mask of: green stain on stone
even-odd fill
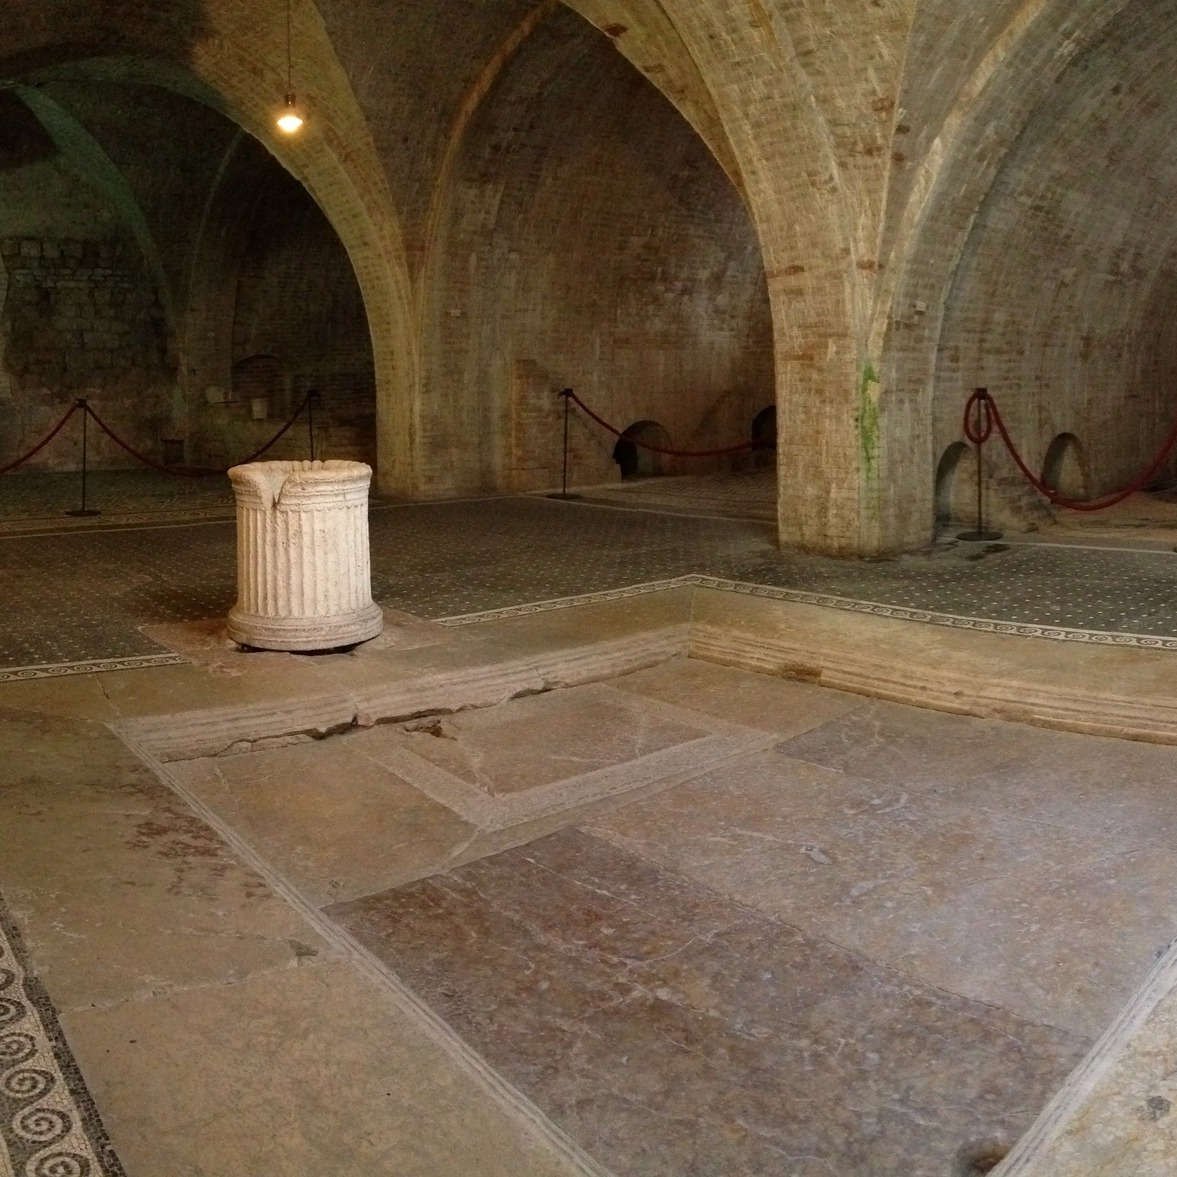
[[[874,481],[877,476],[879,435],[878,406],[877,393],[872,392],[872,386],[879,385],[879,380],[871,362],[869,360],[864,367],[860,384],[860,401],[857,419],[857,426],[859,434],[864,474],[869,481]]]

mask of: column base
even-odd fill
[[[228,615],[228,631],[231,639],[241,645],[255,648],[283,651],[324,651],[357,644],[379,635],[383,628],[383,612],[377,604],[373,603],[362,609],[335,616],[288,617],[278,618],[245,613],[235,608]]]

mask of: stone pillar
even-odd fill
[[[236,466],[228,471],[236,498],[238,599],[229,616],[229,633],[234,642],[253,647],[290,651],[330,649],[362,642],[382,632],[383,613],[371,598],[367,505],[372,468],[356,461],[269,461]]]

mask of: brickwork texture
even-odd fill
[[[91,395],[135,445],[160,458],[169,439],[192,461],[221,463],[258,444],[313,386],[323,392],[322,445],[375,463],[379,490],[415,499],[554,486],[561,476],[561,388],[571,386],[618,428],[651,421],[676,448],[705,449],[746,439],[757,412],[776,405],[780,539],[801,548],[852,555],[920,548],[960,505],[972,458],[960,452],[960,411],[973,386],[991,389],[1028,461],[1077,494],[1113,491],[1146,464],[1170,428],[1177,339],[1170,322],[1177,258],[1169,206],[1177,181],[1169,139],[1177,0],[760,0],[500,0],[405,0],[395,5],[293,0],[292,81],[308,120],[301,136],[285,139],[272,126],[287,83],[283,0],[63,0],[55,6],[8,0],[0,59],[0,464],[28,447],[75,395]],[[570,428],[572,483],[618,479],[612,438],[578,415]],[[994,447],[984,461],[996,512],[1027,520],[1045,509]],[[77,446],[67,438],[37,461],[69,469]],[[723,469],[726,460],[665,459],[663,471]],[[97,463],[125,460],[100,442]],[[302,456],[294,432],[279,457]]]

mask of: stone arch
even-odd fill
[[[959,434],[959,415],[965,400],[964,386],[986,382],[965,357],[957,371],[953,349],[943,351],[949,310],[959,301],[961,278],[992,193],[1012,152],[1033,140],[1032,128],[1073,64],[1077,70],[1130,0],[1025,0],[1006,9],[1006,25],[990,30],[990,42],[960,83],[952,103],[929,133],[920,169],[898,207],[888,211],[888,285],[877,312],[886,318],[883,350],[888,359],[882,376],[886,385],[913,390],[908,423],[913,443],[934,454]],[[929,484],[913,479],[908,485],[906,509],[912,518],[936,517],[938,510],[926,500]],[[1011,418],[1010,424],[1028,446],[1024,424]],[[925,0],[920,12],[936,20],[935,4]],[[993,380],[993,390],[998,400],[1009,387]],[[1017,342],[1005,343],[1012,354]],[[1047,283],[1038,283],[1048,298]],[[1086,143],[1077,155],[1085,159]]]
[[[615,457],[621,467],[622,478],[639,478],[660,476],[666,472],[667,455],[645,448],[644,444],[668,450],[671,446],[671,439],[665,428],[658,421],[651,419],[644,419],[633,423],[623,430],[614,451],[615,455],[621,452],[622,458]]]
[[[244,357],[232,366],[231,399],[235,401],[250,402],[256,399],[264,399],[269,406],[277,407],[284,397],[285,389],[284,367],[279,356],[265,353]]]
[[[1067,498],[1082,499],[1087,496],[1087,477],[1085,456],[1078,440],[1073,433],[1062,433],[1055,436],[1048,446],[1042,465],[1041,478],[1046,486]]]
[[[745,435],[751,413],[771,395],[771,322],[755,225],[728,176],[672,104],[568,6],[537,9],[504,38],[460,105],[460,118],[452,121],[432,202],[421,281],[426,365],[423,427],[431,442],[427,473],[437,494],[468,493],[491,487],[539,488],[560,479],[560,422],[553,390],[569,384],[610,423],[657,417],[689,449],[710,449]],[[610,436],[581,431],[574,421],[570,474],[585,485],[615,477]],[[724,330],[701,333],[698,325],[714,318]]]
[[[685,47],[728,145],[760,242],[772,311],[777,403],[781,429],[780,468],[791,473],[786,485],[778,469],[778,533],[782,543],[835,553],[864,553],[895,545],[890,534],[905,521],[884,497],[891,466],[899,479],[910,451],[886,444],[871,310],[879,267],[877,233],[887,153],[873,147],[866,161],[859,142],[850,147],[841,133],[841,113],[849,109],[870,112],[881,134],[894,120],[899,63],[892,51],[895,30],[907,20],[905,6],[881,0],[866,12],[827,5],[819,35],[808,7],[757,6],[751,20],[746,7],[698,4],[688,0],[665,0],[658,6]],[[842,66],[849,56],[857,63],[850,76]],[[641,15],[643,3],[622,4]]]
[[[54,76],[93,76],[165,87],[212,106],[256,138],[307,188],[339,237],[351,261],[364,298],[372,344],[377,390],[377,483],[386,491],[408,495],[416,492],[419,462],[418,428],[419,353],[412,313],[411,287],[398,217],[372,136],[315,5],[305,0],[294,4],[294,56],[307,83],[298,93],[310,116],[300,137],[279,141],[272,122],[285,90],[285,8],[275,0],[249,7],[226,0],[174,0],[128,9],[115,35],[94,6],[74,0],[54,26],[71,30],[68,45],[57,39],[34,0],[13,0],[6,15],[9,37],[6,73],[31,81]]]

